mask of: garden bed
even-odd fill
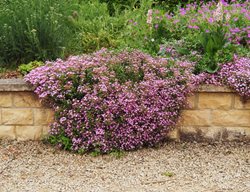
[[[170,133],[169,137],[178,140],[194,140],[198,141],[203,140],[250,140],[250,101],[243,103],[238,95],[233,91],[224,87],[210,86],[202,86],[194,95],[189,98],[190,108],[183,110],[181,121],[174,131]],[[10,79],[0,81],[0,138],[4,138],[22,140],[38,140],[43,138],[48,133],[49,123],[53,121],[53,111],[47,107],[43,106],[33,91],[32,87],[28,86],[22,79]]]

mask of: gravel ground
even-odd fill
[[[217,143],[213,144],[203,143],[176,143],[172,142],[158,148],[154,148],[144,149],[133,152],[127,152],[120,158],[110,155],[94,157],[90,155],[78,155],[63,151],[58,150],[41,142],[23,142],[0,140],[0,192],[14,191],[23,192],[29,191],[36,192],[72,191],[95,192],[128,192],[132,191],[139,192],[166,192],[164,191],[183,192],[220,192],[228,191],[237,192],[241,191],[250,192],[250,143]]]

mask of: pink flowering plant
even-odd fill
[[[118,53],[102,50],[91,55],[74,56],[69,58],[65,61],[59,59],[54,62],[49,62],[44,66],[35,69],[25,77],[25,80],[33,85],[40,98],[49,103],[55,109],[55,121],[51,126],[50,135],[49,139],[51,143],[58,145],[65,149],[79,152],[94,151],[98,151],[104,153],[116,150],[131,150],[139,148],[143,146],[152,146],[164,140],[165,136],[175,125],[179,118],[181,110],[186,104],[186,98],[193,88],[192,83],[192,64],[187,62],[175,63],[162,58],[154,58],[139,51],[123,51]]]
[[[186,98],[202,84],[206,84],[225,85],[233,89],[241,95],[244,101],[250,99],[250,59],[246,57],[234,57],[232,61],[224,64],[216,73],[212,74],[203,72],[197,75],[193,74],[194,66],[194,62],[188,62],[151,56],[136,50],[130,51],[115,52],[105,50],[101,50],[91,55],[73,56],[64,61],[59,59],[54,62],[47,62],[46,65],[36,68],[26,75],[25,80],[30,83],[35,87],[35,91],[43,101],[48,103],[55,109],[55,121],[51,126],[49,140],[51,143],[68,150],[79,152],[84,152],[93,151],[103,153],[111,152],[115,150],[133,150],[145,146],[153,146],[161,142],[166,138],[166,134],[177,124],[182,109],[186,106]]]
[[[216,72],[219,68],[220,63],[230,62],[235,54],[243,56],[249,56],[250,30],[249,31],[250,21],[249,13],[250,2],[240,3],[235,2],[229,3],[225,1],[220,1],[217,3],[212,1],[205,4],[199,4],[194,3],[186,5],[186,7],[178,9],[173,13],[164,13],[160,10],[151,10],[150,14],[147,15],[147,23],[149,26],[149,39],[154,39],[160,45],[158,54],[164,56],[175,57],[177,53],[179,59],[195,61],[196,65],[195,72],[198,73],[205,71],[211,73]],[[168,54],[171,49],[176,54],[174,55]],[[183,42],[180,45],[179,42]]]

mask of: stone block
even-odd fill
[[[250,110],[232,110],[228,111],[222,110],[214,110],[216,111],[212,111],[211,117],[212,123],[213,125],[220,126],[227,126],[231,127],[236,126],[250,126]]]
[[[180,130],[181,139],[186,140],[190,140],[201,141],[205,140],[222,141],[241,140],[245,139],[250,138],[250,127],[221,127],[214,126],[210,127],[182,127]]]
[[[187,109],[195,109],[196,108],[196,104],[197,98],[196,100],[197,96],[196,94],[194,95],[193,95],[189,97],[188,96],[187,102],[188,100],[188,104]]]
[[[37,140],[41,139],[42,135],[43,126],[16,126],[16,137],[18,141],[31,140]]]
[[[227,136],[227,140],[238,140],[249,138],[250,140],[250,126],[248,127],[228,127],[226,128],[228,137]]]
[[[231,109],[232,105],[232,98],[233,94],[231,93],[199,93],[199,97],[198,106],[199,109]]]
[[[200,131],[198,127],[194,126],[181,126],[179,129],[180,140],[187,141],[199,141],[203,139],[201,135],[203,134]]]
[[[235,101],[234,108],[239,109],[250,109],[250,100],[247,100],[247,101],[243,103],[240,97],[241,96],[235,96]]]
[[[43,136],[47,136],[49,133],[50,127],[48,126],[43,126],[42,135]]]
[[[199,129],[201,132],[202,133],[201,136],[206,139],[217,140],[217,141],[226,140],[227,136],[228,137],[227,133],[226,128],[222,127],[216,127],[212,126],[214,127],[204,127],[206,128],[202,127],[202,128],[200,127]]]
[[[182,114],[181,125],[184,126],[193,126],[191,125],[198,126],[209,126],[210,124],[210,110],[184,110]]]
[[[53,110],[44,108],[39,108],[41,109],[34,109],[34,121],[35,125],[47,125],[53,122],[54,118],[54,114]]]
[[[32,109],[26,109],[8,108],[3,108],[2,111],[2,124],[9,125],[32,125],[33,123],[33,113]]]
[[[15,136],[15,127],[13,126],[4,126],[0,125],[0,138],[13,139],[17,138]]]
[[[180,128],[180,132],[185,133],[193,133],[191,134],[197,133],[197,128],[196,127],[188,126],[181,126]]]
[[[235,91],[225,86],[209,85],[202,85],[201,87],[200,85],[198,92],[204,92],[208,93],[210,92],[214,92],[218,93],[219,92],[230,93],[235,92]]]
[[[0,92],[0,107],[11,107],[12,105],[12,97],[10,92]]]
[[[194,141],[212,140],[221,140],[222,136],[224,136],[225,128],[219,127],[203,127],[199,126],[197,127],[182,127],[181,132],[180,134],[182,139],[187,140],[192,140],[190,141],[196,140]]]
[[[32,92],[15,92],[17,93],[13,93],[13,105],[16,107],[40,107],[42,106],[40,102],[39,101],[38,97]]]
[[[175,129],[170,131],[167,135],[167,139],[168,137],[169,139],[179,141],[180,139],[179,130],[180,129],[176,128]]]

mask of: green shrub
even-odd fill
[[[108,9],[105,3],[99,3],[98,0],[75,0],[71,1],[65,0],[12,0],[14,1],[0,0],[0,25],[4,27],[0,31],[0,65],[8,68],[17,66],[22,63],[27,63],[36,60],[43,61],[66,57],[73,54],[89,53],[104,47],[116,47],[118,37],[126,24],[124,16],[112,17],[108,14]]]
[[[43,65],[44,65],[44,63],[40,61],[33,61],[31,62],[27,63],[29,64],[22,64],[18,67],[18,71],[22,74],[25,75],[27,74],[32,70]]]
[[[79,3],[77,8],[68,18],[68,23],[74,30],[74,39],[70,43],[68,48],[69,54],[74,53],[90,53],[98,50],[103,47],[108,48],[113,48],[117,47],[118,43],[117,39],[119,38],[120,33],[123,29],[125,21],[123,16],[112,17],[109,15],[107,5],[104,3],[99,3],[98,0],[94,0],[90,1],[84,1],[83,3]]]
[[[68,14],[73,10],[76,0],[71,1],[63,0],[14,0],[10,1],[6,0],[1,0],[0,13],[0,26],[2,26],[0,33],[0,65],[17,65],[21,63],[27,63],[33,60],[49,60],[64,56],[64,49],[71,37],[71,31],[65,22]]]

